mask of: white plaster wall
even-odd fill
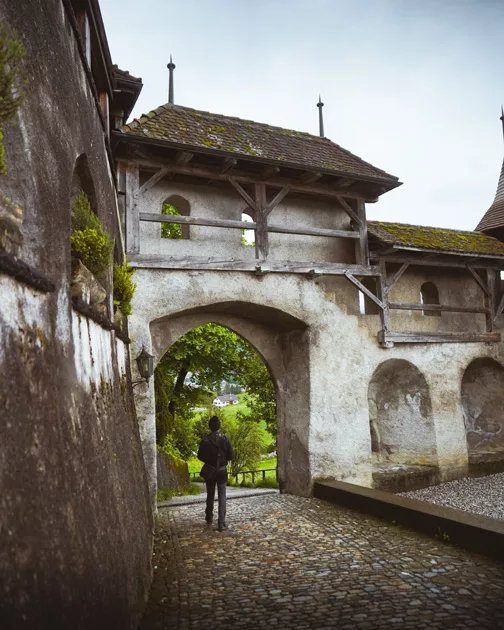
[[[161,224],[140,222],[140,253],[179,257],[188,256],[207,256],[251,260],[255,259],[255,248],[241,244],[241,230],[198,226],[190,226],[190,239],[171,239],[161,238]],[[189,185],[163,180],[144,194],[138,202],[139,211],[161,214],[162,203],[171,196],[178,195],[186,199],[190,205],[190,214],[199,218],[224,219],[240,221],[242,213],[251,214],[242,198],[230,187],[229,191],[210,187]],[[348,262],[355,262],[354,240],[269,233],[270,251],[269,257],[273,260]],[[350,220],[347,214],[331,202],[304,200],[289,195],[270,214],[269,223],[280,226],[301,228],[312,227],[330,229],[349,229]]]
[[[421,303],[420,290],[423,283],[432,281],[438,289],[440,304],[455,305],[463,307],[484,307],[483,292],[469,272],[463,269],[450,270],[430,269],[421,270],[417,268],[409,268],[392,289],[389,295],[390,302]],[[419,331],[428,332],[446,331],[457,332],[485,332],[486,321],[484,314],[443,312],[438,316],[424,316],[421,311],[407,311],[391,310],[391,321],[393,329],[402,332],[415,332]],[[391,270],[388,274],[393,275]]]
[[[487,356],[503,359],[502,344],[460,344],[398,345],[391,349],[382,349],[375,340],[379,327],[379,317],[369,317],[362,326],[363,317],[347,314],[346,306],[338,302],[338,292],[329,292],[326,284],[309,281],[290,275],[271,274],[258,279],[242,273],[218,272],[169,272],[158,270],[137,270],[135,279],[138,285],[134,300],[130,328],[138,352],[143,342],[152,351],[150,324],[163,318],[182,314],[186,311],[220,303],[236,301],[276,308],[304,322],[308,328],[309,342],[309,356],[304,367],[309,389],[309,410],[305,417],[291,417],[292,426],[305,426],[309,453],[311,478],[330,477],[371,486],[371,448],[368,405],[368,385],[376,368],[386,359],[399,358],[409,361],[423,373],[430,390],[435,430],[438,461],[444,478],[459,475],[467,463],[467,449],[460,395],[462,373],[473,358]],[[139,391],[141,386],[135,390],[138,403],[139,420],[149,426],[143,433],[151,440],[155,435],[154,408],[151,388],[145,393]],[[151,478],[155,476],[155,467],[150,466]],[[245,306],[243,317],[251,316]],[[151,445],[145,445],[151,452],[156,449]],[[288,380],[289,368],[287,364],[286,373]]]

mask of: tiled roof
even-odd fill
[[[475,229],[482,232],[490,230],[504,227],[504,161],[503,161],[497,189],[494,201]]]
[[[462,231],[440,228],[418,226],[405,224],[368,221],[368,230],[371,236],[388,245],[394,245],[399,248],[416,248],[428,250],[437,250],[452,253],[470,254],[490,256],[504,257],[504,244],[494,238],[478,232]]]
[[[127,71],[120,69],[115,63],[113,66],[113,71],[116,76],[121,79],[134,82],[141,83],[142,79],[134,76],[132,75]]]
[[[285,129],[251,121],[197,110],[177,105],[165,104],[133,121],[121,128],[122,133],[129,135],[176,143],[190,147],[210,149],[251,157],[251,156],[303,168],[322,170],[333,173],[378,179],[392,186],[398,185],[398,178],[387,173],[371,165],[328,139],[302,132]]]

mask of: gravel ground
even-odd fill
[[[400,495],[435,504],[458,509],[475,514],[504,520],[504,472],[479,478],[464,478],[443,484],[405,493],[399,493]]]

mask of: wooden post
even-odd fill
[[[486,271],[487,280],[488,294],[485,294],[485,306],[488,310],[486,314],[486,332],[492,332],[496,329],[495,312],[496,303],[495,305],[496,287],[496,271],[488,268]]]
[[[266,187],[264,183],[255,183],[255,202],[257,207],[256,226],[255,238],[256,258],[260,260],[266,260],[269,252],[267,219],[266,204]]]
[[[357,215],[359,219],[359,241],[356,242],[356,260],[357,264],[365,265],[369,265],[369,258],[368,239],[366,215],[365,204],[362,200],[356,200],[357,211]]]
[[[377,296],[384,306],[380,311],[380,316],[382,328],[382,333],[386,333],[391,330],[391,326],[388,291],[386,264],[384,260],[380,260],[379,263],[381,274],[377,280]],[[394,344],[383,340],[382,345],[385,347],[393,347]]]
[[[139,169],[137,164],[128,162],[123,165],[125,176],[125,197],[126,219],[126,252],[129,254],[138,254],[140,251],[140,226],[138,200],[139,186]]]

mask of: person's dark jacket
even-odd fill
[[[206,464],[216,469],[225,468],[228,462],[233,459],[234,453],[230,441],[226,436],[216,430],[203,438],[200,443],[197,457]]]

